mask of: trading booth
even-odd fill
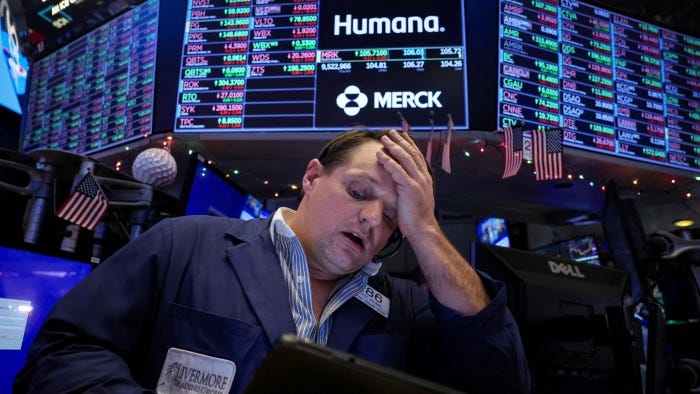
[[[640,13],[621,4],[574,0],[354,1],[134,0],[130,1],[0,0],[0,218],[0,393],[10,392],[12,379],[26,361],[28,348],[54,304],[116,251],[164,218],[188,215],[213,215],[247,220],[270,217],[278,207],[296,207],[300,198],[299,181],[308,160],[336,133],[361,126],[410,130],[436,174],[436,213],[444,232],[474,267],[507,284],[509,306],[522,332],[535,393],[683,393],[700,391],[700,225],[674,226],[670,221],[700,216],[700,31],[672,18]],[[391,274],[420,281],[421,274],[411,248],[402,244],[383,265]],[[697,27],[698,5],[693,1],[684,11]],[[426,385],[427,392],[450,388]],[[354,380],[375,379],[363,372]]]

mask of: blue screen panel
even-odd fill
[[[505,219],[489,217],[484,219],[478,223],[477,230],[478,240],[483,243],[507,247],[510,247],[510,242]]]
[[[25,363],[30,346],[54,304],[73,287],[93,270],[90,264],[46,255],[33,252],[0,246],[0,366],[0,393],[11,393],[11,385],[15,375]]]

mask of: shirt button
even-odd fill
[[[298,277],[297,275],[297,282],[298,284],[302,284],[305,280],[305,277],[303,275],[299,275]]]

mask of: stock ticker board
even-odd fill
[[[467,100],[466,57],[463,2],[457,0],[441,1],[430,7],[416,1],[377,4],[366,0],[341,3],[297,0],[285,2],[221,0],[190,0],[187,8],[175,126],[175,132],[221,132],[275,130],[298,131],[338,130],[356,124],[364,124],[379,127],[396,127],[399,121],[397,110],[407,116],[428,120],[429,110],[446,119],[446,113],[452,112],[456,126],[467,127]]]
[[[26,152],[41,149],[56,149],[86,154],[111,147],[151,133],[156,60],[158,16],[158,0],[149,0],[132,9],[32,64],[28,94],[27,111],[23,126],[22,150]]]
[[[499,125],[510,125],[523,120],[527,128],[550,127],[563,127],[566,145],[700,172],[700,39],[583,3],[571,0],[504,0],[500,2],[499,85]]]

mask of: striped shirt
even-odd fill
[[[287,286],[289,301],[298,336],[322,345],[326,344],[332,323],[333,313],[347,301],[362,291],[367,285],[369,277],[377,274],[382,264],[369,261],[361,270],[351,275],[340,278],[331,293],[318,321],[316,321],[313,309],[312,293],[307,261],[301,243],[292,230],[284,220],[284,212],[293,212],[288,208],[280,208],[274,214],[270,228],[270,235],[280,262],[285,282]]]

